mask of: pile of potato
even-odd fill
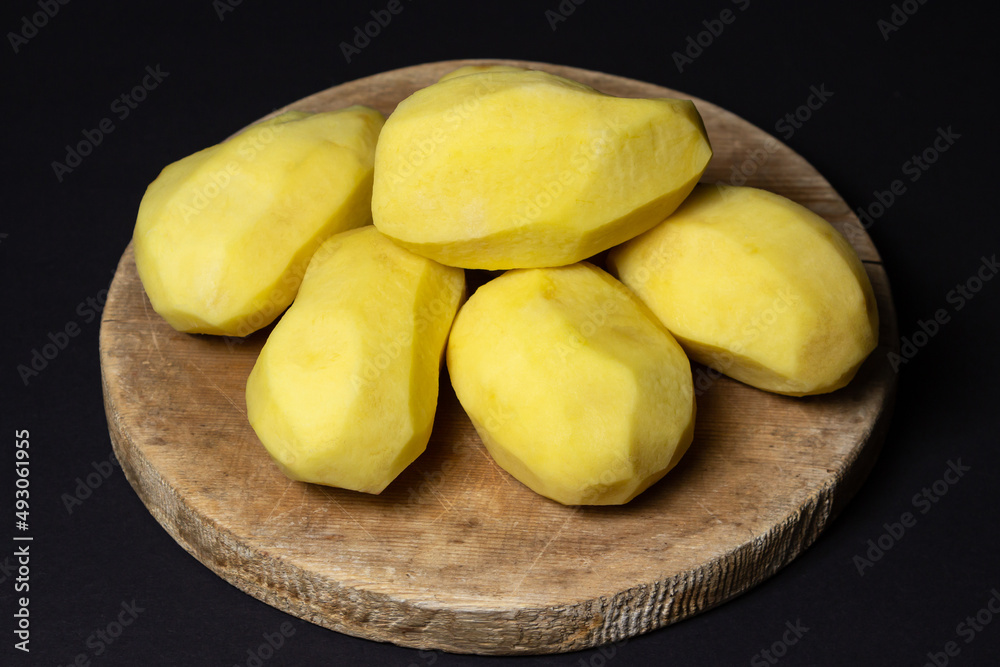
[[[139,274],[154,309],[179,331],[244,336],[278,319],[246,383],[248,417],[260,440],[285,474],[299,480],[378,494],[425,450],[433,424],[443,358],[459,400],[494,460],[529,488],[563,504],[620,504],[631,500],[674,468],[692,441],[696,409],[689,358],[757,388],[798,397],[843,388],[876,345],[878,324],[874,295],[863,267],[847,241],[822,218],[782,196],[747,187],[697,185],[713,153],[694,103],[685,100],[616,98],[557,75],[509,67],[460,68],[402,101],[388,119],[366,106],[321,113],[287,112],[166,167],[143,196],[133,242]],[[466,270],[501,271],[466,299]],[[606,271],[586,260],[606,252]]]

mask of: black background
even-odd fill
[[[19,32],[40,5],[19,0],[0,9],[3,132],[0,261],[3,273],[3,427],[8,443],[0,452],[0,523],[4,527],[0,564],[13,552],[13,431],[28,428],[31,438],[31,654],[13,651],[14,573],[0,571],[0,664],[63,665],[85,652],[95,665],[243,665],[264,636],[289,621],[296,632],[265,665],[450,665],[753,664],[760,651],[781,639],[787,621],[810,628],[779,662],[783,665],[922,665],[949,641],[958,641],[954,665],[995,665],[1000,651],[1000,616],[966,643],[956,626],[983,608],[1000,582],[996,321],[1000,280],[989,281],[960,311],[946,296],[1000,249],[1000,235],[991,201],[996,196],[995,59],[991,45],[998,16],[991,3],[902,2],[915,12],[886,38],[878,24],[892,15],[892,2],[702,2],[643,5],[587,0],[553,28],[545,10],[558,10],[559,0],[535,3],[449,3],[403,0],[403,10],[348,63],[339,45],[388,3],[282,3],[244,0],[221,15],[213,2],[70,2],[14,52],[8,32]],[[341,635],[290,617],[236,590],[184,552],[150,516],[118,469],[70,514],[60,498],[112,453],[102,405],[97,348],[99,322],[88,320],[87,298],[100,298],[128,241],[142,193],[164,165],[227,136],[277,107],[345,81],[421,62],[472,57],[515,58],[577,66],[654,82],[710,100],[775,134],[775,122],[805,103],[814,84],[834,93],[787,142],[817,167],[853,208],[868,207],[898,178],[907,188],[869,228],[892,282],[901,335],[909,337],[941,307],[952,318],[901,368],[896,412],[880,458],[863,489],[813,547],[770,580],[719,608],[611,649],[513,660],[420,652]],[[107,116],[116,128],[60,183],[51,165]],[[918,520],[862,577],[853,560],[907,510]],[[72,321],[80,333],[26,385],[16,369]],[[737,18],[680,72],[673,57],[727,7]],[[144,611],[99,657],[86,640],[133,600]],[[170,73],[125,120],[111,112],[111,102],[140,83],[148,66]],[[971,469],[924,515],[911,500],[957,460]],[[961,135],[916,182],[902,169],[905,162],[931,145],[941,127]]]

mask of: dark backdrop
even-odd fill
[[[459,3],[401,0],[402,11],[364,48],[345,54],[341,45],[389,2],[305,3],[234,0],[148,3],[15,0],[0,9],[3,135],[0,253],[3,275],[3,426],[7,443],[1,451],[0,629],[2,664],[63,665],[83,652],[94,665],[246,665],[249,650],[288,621],[294,633],[266,664],[489,665],[516,661],[429,653],[343,636],[285,615],[230,586],[178,547],[144,508],[118,468],[70,514],[61,497],[110,456],[97,357],[100,300],[131,233],[140,197],[164,165],[223,138],[279,106],[328,87],[385,70],[429,61],[473,57],[517,58],[589,68],[661,84],[710,100],[779,136],[814,164],[853,207],[865,209],[892,282],[902,336],[922,344],[900,369],[897,409],[881,456],[863,489],[813,547],[766,583],[721,607],[610,650],[518,659],[520,665],[685,664],[770,664],[760,652],[781,639],[788,623],[809,629],[780,660],[781,665],[852,665],[995,664],[1000,651],[1000,620],[986,606],[999,587],[997,321],[1000,279],[987,282],[967,298],[951,291],[967,282],[1000,248],[993,203],[996,166],[994,34],[998,18],[990,3],[717,0],[643,5],[601,0]],[[14,447],[10,437],[20,428],[31,431],[31,654],[14,651]],[[74,322],[80,331],[36,377],[17,372],[56,333]],[[115,127],[69,172],[52,166],[107,116]],[[856,561],[908,510],[917,520],[862,574]],[[135,601],[137,618],[112,644],[103,646],[87,638]],[[813,86],[826,90],[828,99],[791,133],[777,122],[806,102]],[[943,477],[951,462],[969,468],[935,503],[913,499]],[[133,109],[114,102],[148,75],[147,66],[161,79]],[[911,160],[932,146],[940,131],[952,134],[951,144],[923,169]],[[703,34],[701,52],[691,45],[728,7],[734,18],[718,35]],[[931,337],[913,336],[941,308],[950,318]],[[893,181],[906,188],[888,203]]]

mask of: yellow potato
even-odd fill
[[[829,392],[846,385],[878,342],[878,316],[874,294],[862,263],[844,237],[816,213],[779,195],[754,188],[700,185],[676,212],[652,230],[614,250],[608,256],[609,268],[651,308],[693,359],[738,380],[763,390],[796,396]]]
[[[319,248],[308,267],[297,298],[271,333],[247,381],[246,396],[248,419],[264,446],[285,473],[294,479],[378,494],[424,450],[429,439],[437,402],[439,373],[449,328],[465,293],[464,271],[444,266],[398,247],[369,226],[335,235]]]
[[[656,482],[678,462],[693,438],[695,407],[690,364],[678,344],[638,299],[609,275],[586,262],[564,267],[510,271],[479,288],[457,315],[448,344],[447,365],[456,394],[491,455],[500,466],[537,493],[566,504],[624,504]]]
[[[134,246],[137,269],[153,308],[177,330],[189,332],[244,336],[274,321],[291,303],[313,251],[332,234],[370,223],[370,198],[375,144],[384,120],[380,112],[356,105],[339,111],[313,114],[290,112],[253,126],[237,136],[168,165],[146,191],[141,203],[134,233]]]
[[[617,98],[564,78],[538,71],[500,67],[469,73],[460,70],[404,99],[386,121],[376,150],[372,218],[377,228],[403,246],[445,264],[467,268],[498,269],[554,266],[575,263],[646,231],[672,212],[694,187],[712,154],[702,121],[692,102],[686,100]]]
[[[524,68],[504,65],[468,65],[456,69],[446,74],[439,79],[439,82],[465,75],[487,72],[520,71],[528,71]]]

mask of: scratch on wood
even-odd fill
[[[275,503],[268,515],[263,519],[262,523],[267,524],[280,504],[287,493],[288,489],[294,484],[293,480],[288,479],[284,488],[281,494]]]
[[[492,458],[493,457],[488,456],[486,452],[480,449],[479,452],[490,464],[493,471],[498,474],[503,481],[509,486],[511,486],[510,482],[507,478],[507,475]]]
[[[430,490],[434,495],[440,504],[448,511],[453,511],[454,507],[451,503],[447,501],[445,497],[432,487]]]
[[[718,523],[721,524],[724,523],[700,501],[696,503]]]
[[[338,507],[346,515],[359,526],[364,533],[374,542],[377,541],[371,533],[349,512],[339,502],[331,492],[325,489],[322,489],[323,493],[329,497]]]
[[[142,301],[144,312],[147,321],[149,325],[149,330],[155,347],[161,361],[166,361],[158,342],[158,340],[152,318],[150,316],[149,307],[145,298],[143,298]]]
[[[245,410],[230,397],[221,387],[212,380],[210,376],[201,369],[194,361],[190,361],[191,364],[212,386],[214,388],[225,398],[246,418],[247,414]]]
[[[512,593],[516,593],[524,581],[536,565],[539,560],[549,547],[560,535],[569,523],[579,512],[579,508],[575,508],[559,528],[546,543],[536,556],[530,565],[517,583],[512,589]]]
[[[437,515],[433,520],[429,521],[426,525],[428,526],[432,525],[442,519],[445,515],[449,513],[447,509],[445,509]]]

